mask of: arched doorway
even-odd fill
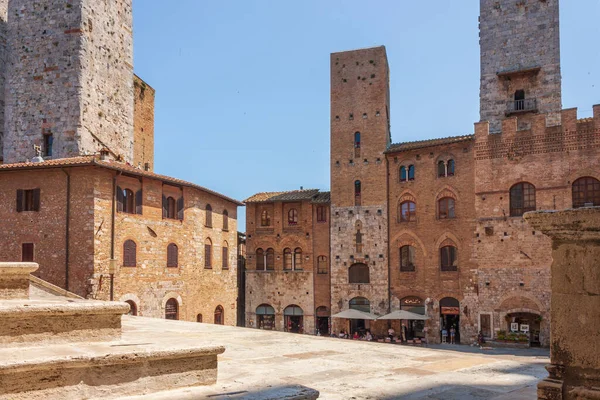
[[[222,306],[220,305],[218,305],[215,310],[214,315],[214,324],[223,325],[224,323],[224,311]]]
[[[274,330],[275,311],[273,307],[267,304],[263,304],[258,306],[256,310],[257,322],[257,328],[267,330]]]
[[[202,314],[197,314],[197,321],[198,323],[202,323]]]
[[[448,342],[450,342],[450,332],[453,327],[455,331],[455,343],[458,344],[460,343],[460,305],[458,299],[447,297],[440,300],[440,321],[441,329],[446,331],[447,333]]]
[[[330,311],[326,306],[321,306],[316,309],[316,318],[317,334],[323,336],[328,336],[330,331],[329,327],[329,323]]]
[[[541,345],[540,340],[540,334],[541,316],[533,312],[529,312],[525,310],[516,310],[513,312],[506,313],[506,331],[512,333],[527,336],[531,347],[538,347]]]
[[[165,318],[167,319],[174,320],[178,320],[178,308],[179,304],[175,298],[171,298],[166,302],[165,309]]]
[[[129,304],[130,308],[128,315],[137,316],[138,314],[137,307],[136,303],[132,300],[127,300],[126,303]]]
[[[410,296],[400,299],[400,309],[411,312],[416,314],[425,315],[425,306],[424,302],[421,298],[414,296]],[[409,320],[407,321],[403,321],[403,326],[406,326],[406,339],[411,340],[415,338],[421,338],[425,337],[424,329],[425,327],[425,321],[419,320]]]
[[[370,302],[367,298],[361,297],[355,297],[349,301],[349,308],[368,313],[372,312],[371,311],[370,306]],[[368,328],[369,330],[369,323],[367,320],[351,319],[349,322],[349,330],[348,334],[352,334],[355,332],[359,332],[360,335],[363,335]]]
[[[303,310],[299,306],[295,305],[290,305],[284,309],[284,317],[285,331],[295,333],[303,333]]]

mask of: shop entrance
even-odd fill
[[[455,332],[455,338],[454,343],[459,345],[460,341],[460,308],[459,301],[454,298],[447,297],[440,300],[440,323],[441,329],[447,331],[447,342],[450,343],[451,342],[450,335],[451,329],[454,328]]]
[[[402,321],[402,323],[406,328],[406,340],[412,340],[416,338],[421,338],[425,337],[424,329],[425,327],[425,321],[421,320],[409,320],[405,321]],[[400,309],[411,312],[416,314],[425,315],[425,305],[422,299],[418,297],[414,296],[410,296],[404,298],[400,300]]]
[[[303,324],[303,310],[299,306],[291,305],[286,307],[284,311],[284,317],[285,331],[293,333],[303,333],[304,329]]]
[[[541,345],[540,340],[540,326],[541,318],[539,315],[531,313],[520,312],[518,313],[511,313],[506,315],[507,325],[507,332],[519,333],[528,335],[529,341],[531,347],[538,347]]]
[[[256,308],[257,324],[258,329],[270,330],[274,330],[275,311],[273,307],[267,304],[263,304]]]
[[[372,312],[371,311],[370,306],[370,302],[367,298],[361,297],[355,297],[349,301],[349,308],[368,313]],[[349,320],[350,329],[348,334],[353,336],[354,332],[358,332],[360,336],[364,335],[369,327],[366,320],[358,319]]]
[[[330,332],[329,323],[330,312],[328,308],[324,306],[316,308],[316,317],[317,315],[316,322],[317,330],[316,334],[323,336],[329,336]]]

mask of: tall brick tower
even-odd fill
[[[133,124],[134,102],[133,75],[132,0],[72,0],[68,1],[46,0],[8,0],[8,58],[6,78],[6,106],[3,156],[5,163],[28,161],[35,155],[33,145],[41,145],[44,157],[61,158],[96,153],[102,148],[108,148],[113,155],[129,162],[133,162]]]
[[[512,116],[517,116],[519,129],[529,129],[532,115],[536,113],[547,114],[547,125],[560,124],[561,96],[560,48],[559,35],[559,0],[480,0],[480,46],[481,68],[480,103],[480,120],[490,122],[490,132],[500,132],[502,119]]]
[[[388,306],[388,267],[387,244],[388,219],[386,166],[384,153],[390,142],[389,119],[389,71],[385,47],[371,48],[331,54],[331,248],[331,275],[332,314],[349,308],[349,300],[357,298],[359,303],[368,300],[369,304],[362,307],[377,313],[386,313]],[[342,326],[333,329],[349,328]]]

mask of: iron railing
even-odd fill
[[[507,108],[506,115],[517,113],[526,112],[533,112],[537,111],[537,102],[535,98],[527,98],[529,99],[515,100],[511,101],[507,103]]]

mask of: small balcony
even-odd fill
[[[527,99],[515,100],[507,102],[506,116],[509,116],[515,114],[530,112],[538,112],[536,98],[529,98]]]

